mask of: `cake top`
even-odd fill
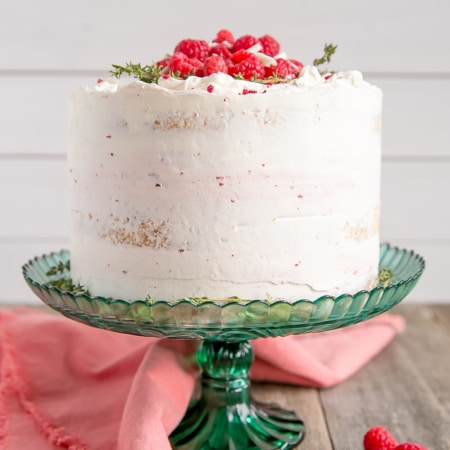
[[[334,72],[326,69],[338,46],[331,44],[325,44],[321,56],[306,64],[297,59],[289,58],[281,49],[279,42],[268,34],[258,37],[248,34],[236,38],[229,30],[222,29],[217,32],[215,37],[209,41],[196,39],[183,39],[174,47],[173,51],[160,60],[149,65],[131,62],[121,65],[113,64],[110,73],[113,77],[106,80],[100,79],[94,88],[85,87],[86,92],[108,94],[126,90],[131,93],[156,91],[174,94],[204,94],[213,93],[220,96],[231,96],[272,92],[280,92],[289,95],[293,88],[297,91],[306,91],[313,87],[315,91],[322,89],[328,92],[333,91],[340,86],[350,86],[373,89],[372,85],[364,81],[362,74],[358,71]],[[121,79],[124,74],[130,78],[124,84]]]
[[[143,65],[130,62],[124,65],[113,65],[112,75],[119,78],[124,74],[133,76],[144,82],[151,83],[157,83],[161,78],[166,79],[172,78],[185,80],[191,77],[207,77],[214,74],[225,74],[235,79],[252,81],[269,85],[291,81],[299,76],[304,66],[300,60],[288,58],[281,50],[279,42],[273,37],[267,34],[258,38],[249,34],[244,35],[236,39],[230,31],[224,29],[218,31],[215,37],[210,41],[194,39],[184,39],[177,44],[172,53],[160,60],[150,65]],[[312,62],[312,66],[318,67],[330,62],[331,56],[335,53],[337,46],[325,43],[323,55]],[[334,76],[331,72],[324,76]]]

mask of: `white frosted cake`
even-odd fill
[[[158,64],[159,76],[149,82],[138,79],[100,81],[92,88],[83,88],[74,93],[70,105],[68,159],[70,187],[71,271],[73,282],[82,284],[94,295],[132,300],[150,298],[171,301],[182,298],[297,300],[349,293],[373,287],[378,277],[379,241],[381,91],[363,80],[359,72],[320,73],[316,66],[305,66],[282,55],[265,55],[259,43],[244,51],[254,58],[242,70],[254,67],[256,57],[266,72],[253,77],[238,75],[227,60],[228,68],[209,74],[198,63],[194,75],[175,72],[170,66],[171,56]],[[267,77],[267,68],[287,61],[297,70],[281,79],[274,75]],[[236,55],[235,44],[222,40],[221,44]]]

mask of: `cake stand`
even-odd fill
[[[258,404],[250,399],[249,371],[253,358],[251,339],[326,331],[358,323],[381,314],[400,302],[415,286],[425,267],[424,259],[412,251],[382,244],[380,254],[379,269],[390,269],[392,277],[389,283],[381,284],[369,291],[361,291],[353,295],[344,294],[337,297],[323,296],[314,301],[299,300],[295,302],[256,300],[244,302],[240,300],[217,301],[186,299],[170,302],[155,300],[141,300],[130,302],[123,300],[89,296],[88,294],[62,290],[55,286],[54,279],[70,279],[70,253],[64,250],[34,258],[22,267],[24,278],[34,293],[47,305],[70,319],[98,328],[136,335],[180,339],[195,339],[200,341],[196,355],[198,364],[202,371],[200,393],[192,402],[183,420],[171,435],[170,440],[174,448],[179,450],[272,449],[291,449],[300,443],[305,433],[304,423],[292,412],[282,410],[274,405]]]

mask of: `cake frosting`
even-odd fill
[[[372,287],[378,276],[381,142],[380,136],[382,94],[378,88],[364,81],[360,72],[354,71],[324,75],[314,66],[305,66],[295,78],[282,83],[267,84],[233,77],[224,73],[183,78],[162,75],[155,83],[111,79],[75,91],[70,102],[68,153],[69,181],[71,271],[73,280],[88,288],[91,294],[130,300],[150,298],[171,301],[182,298],[295,300],[350,293]]]

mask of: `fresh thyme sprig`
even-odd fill
[[[117,78],[119,78],[124,74],[135,77],[144,82],[149,83],[156,83],[160,76],[162,68],[157,64],[141,66],[141,63],[136,64],[129,62],[124,65],[124,66],[113,64],[113,68],[110,72],[111,75]]]
[[[59,262],[58,265],[51,267],[46,274],[48,276],[53,276],[62,273],[66,270],[70,270],[70,261],[68,261],[64,263],[63,262]]]
[[[70,260],[64,263],[60,262],[55,266],[51,267],[46,273],[47,276],[52,277],[57,275],[61,275],[59,277],[53,280],[50,280],[47,284],[51,286],[55,287],[65,292],[69,292],[76,295],[85,294],[91,296],[88,290],[83,287],[80,283],[74,284],[72,279],[63,275],[65,271],[70,271]]]
[[[324,49],[324,54],[319,58],[314,59],[313,61],[313,65],[317,67],[318,66],[328,63],[330,63],[332,55],[336,52],[337,46],[338,45],[329,44],[325,44]]]
[[[90,292],[86,289],[80,283],[74,284],[71,278],[67,277],[62,277],[57,279],[49,281],[48,285],[55,287],[64,292],[68,292],[75,295],[79,295],[84,294],[90,297]]]
[[[391,269],[384,268],[379,271],[378,281],[379,279],[379,284],[384,287],[388,285],[388,284],[392,284],[394,280],[394,275]]]

